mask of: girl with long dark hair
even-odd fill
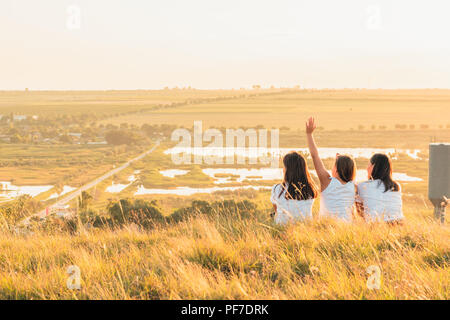
[[[284,173],[283,182],[274,186],[272,190],[271,201],[275,210],[275,222],[278,224],[286,224],[293,221],[303,221],[312,218],[312,209],[314,201],[317,197],[318,193],[310,174],[304,156],[297,152],[292,152],[283,157]]]
[[[391,223],[404,221],[402,206],[402,198],[401,187],[397,182],[393,180],[393,168],[391,159],[386,154],[375,154],[369,161],[367,170],[369,180],[358,185],[358,192],[357,201],[359,210],[368,221],[375,221],[379,220]]]
[[[320,216],[337,218],[347,222],[351,222],[353,218],[355,207],[356,186],[354,182],[356,174],[356,165],[353,159],[349,156],[336,154],[336,159],[331,171],[331,175],[326,169],[322,160],[319,155],[319,152],[314,139],[313,134],[316,128],[315,118],[310,118],[306,124],[306,130],[309,149],[321,186],[321,193]]]

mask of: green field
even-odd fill
[[[109,170],[115,165],[124,162],[131,157],[139,152],[143,149],[136,147],[125,147],[74,145],[60,145],[56,146],[40,145],[11,145],[1,145],[0,163],[3,165],[0,168],[0,181],[11,181],[12,178],[15,184],[20,185],[42,185],[64,183],[79,187],[83,183],[87,182]]]

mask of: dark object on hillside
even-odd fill
[[[450,193],[450,143],[434,143],[430,145],[429,174],[429,198],[435,207],[434,215],[436,219],[439,219],[443,224],[445,221],[445,214],[446,208],[449,203]]]
[[[132,223],[145,228],[149,228],[156,223],[164,222],[164,217],[161,211],[157,205],[156,201],[147,201],[139,199],[138,200],[128,199],[123,199],[117,202],[113,202],[108,205],[108,212],[113,225],[118,226]]]

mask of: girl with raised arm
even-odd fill
[[[283,157],[284,171],[284,178],[282,183],[274,186],[272,190],[271,201],[274,207],[275,213],[275,223],[284,225],[290,222],[301,221],[312,218],[312,209],[314,201],[318,194],[317,190],[309,172],[304,156],[296,152],[292,152]]]
[[[401,223],[404,219],[402,205],[402,197],[401,186],[393,180],[393,169],[391,160],[386,154],[376,154],[369,160],[368,169],[368,181],[358,184],[358,191],[357,202],[358,210],[363,214],[367,221],[383,221],[390,223]]]
[[[354,214],[355,206],[356,186],[354,182],[356,174],[356,166],[354,161],[351,157],[337,154],[336,159],[331,171],[332,175],[327,171],[319,154],[313,135],[316,126],[315,119],[311,117],[306,124],[306,131],[309,149],[320,183],[321,189],[321,199],[319,216],[325,216],[337,218],[347,222],[351,222]]]

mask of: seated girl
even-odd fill
[[[401,188],[399,184],[392,179],[392,164],[391,160],[387,155],[381,154],[375,154],[370,160],[367,170],[369,181],[358,184],[358,195],[357,199],[358,207],[358,211],[365,217],[367,221],[383,221],[391,223],[400,223],[404,219],[402,207],[402,197]]]
[[[275,212],[275,223],[284,225],[290,222],[301,221],[312,218],[312,209],[314,201],[318,193],[309,172],[305,158],[300,154],[296,152],[292,152],[283,157],[284,171],[284,178],[282,183],[274,186],[272,190],[271,199]]]
[[[321,190],[321,202],[319,215],[323,217],[333,217],[347,222],[351,222],[353,218],[355,207],[356,186],[354,182],[356,174],[356,165],[354,161],[351,157],[338,154],[330,174],[326,169],[320,156],[313,135],[316,125],[314,118],[310,118],[306,124],[306,130],[309,149],[320,182]]]

